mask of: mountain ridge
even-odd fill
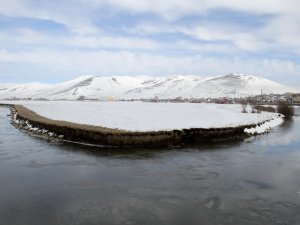
[[[156,77],[152,76],[94,76],[90,75],[86,76],[81,76],[68,81],[56,84],[29,83],[23,84],[0,84],[0,99],[19,98],[42,98],[52,100],[66,99],[67,100],[75,100],[79,98],[97,99],[101,100],[124,99],[139,99],[143,98],[147,99],[157,97],[162,99],[182,97],[183,98],[208,98],[233,97],[243,97],[262,94],[261,92],[268,94],[272,93],[276,94],[293,93],[300,92],[299,90],[258,76],[234,73],[224,75],[208,77],[204,77],[192,75],[177,75]]]

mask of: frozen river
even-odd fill
[[[300,117],[275,129],[271,133],[251,138],[242,142],[224,142],[183,149],[172,150],[164,149],[156,150],[134,149],[126,151],[104,149],[59,143],[49,143],[44,140],[32,137],[14,128],[10,123],[9,110],[0,106],[0,224],[11,225],[28,224],[32,225],[85,224],[186,224],[244,224],[300,224]]]

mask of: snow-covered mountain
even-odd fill
[[[289,92],[300,92],[299,90],[283,85],[261,77],[239,74],[234,73],[222,76],[211,77],[189,76],[180,76],[182,75],[160,77],[140,76],[135,77],[131,76],[115,76],[111,77],[93,76],[82,76],[70,81],[57,84],[43,84],[39,83],[19,84],[0,84],[0,99],[14,98],[44,98],[52,100],[59,99],[75,100],[82,96],[86,98],[107,100],[112,99],[130,99],[153,98],[156,96],[161,99],[181,97],[184,98],[206,98],[210,97],[214,98],[223,97],[243,97],[251,95],[258,95],[262,92],[266,94],[272,93],[281,94]]]

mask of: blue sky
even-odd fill
[[[246,1],[226,0],[167,0],[163,1],[157,0],[41,0],[0,0],[0,82],[42,82],[53,83],[67,80],[82,75],[97,75],[101,76],[112,75],[175,75],[173,74],[206,76],[227,74],[233,72],[262,76],[276,81],[295,86],[300,86],[300,4],[298,0],[250,0]]]

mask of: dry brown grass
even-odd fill
[[[253,107],[255,108],[254,109],[258,111],[263,111],[275,113],[276,111],[277,110],[273,107],[271,106],[267,106],[257,105]]]

